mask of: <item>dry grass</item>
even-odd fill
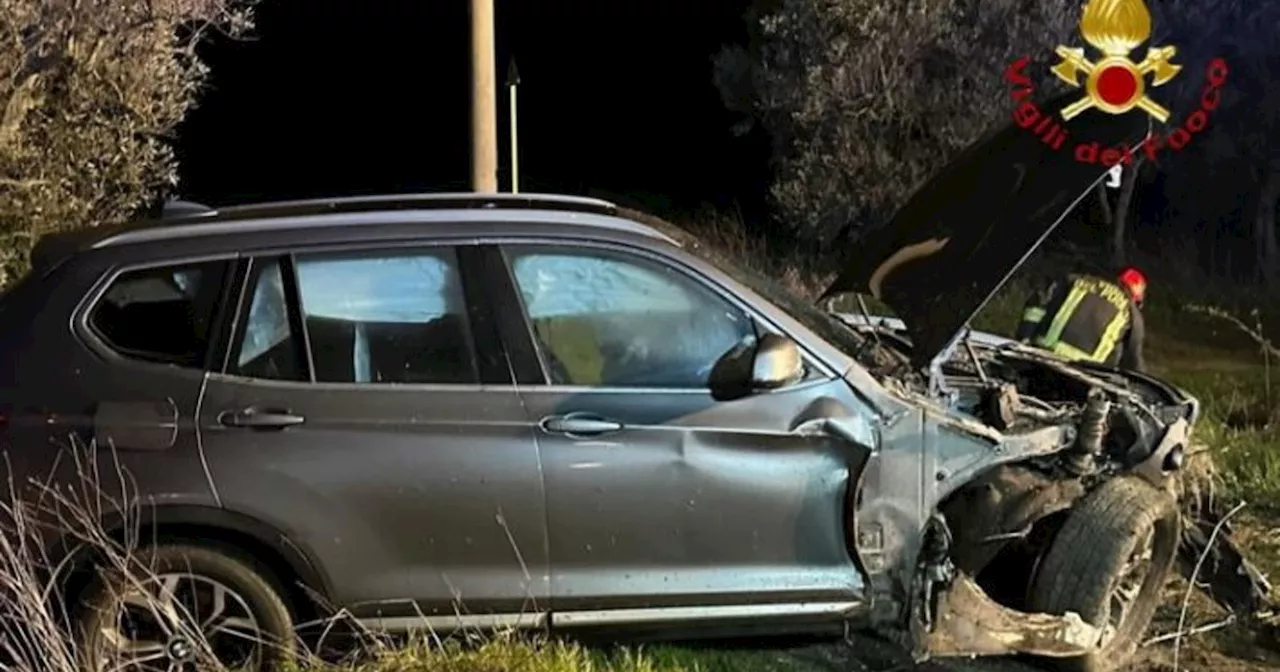
[[[765,236],[751,234],[749,223],[744,220],[740,212],[717,209],[709,206],[704,206],[691,214],[678,212],[664,214],[668,219],[659,219],[636,210],[627,214],[665,231],[673,225],[696,237],[701,247],[718,263],[730,264],[756,271],[802,297],[815,298],[835,275],[822,270],[821,260],[810,260],[797,253],[797,246],[779,242],[770,242]]]
[[[522,639],[506,633],[472,642],[454,639],[441,642],[434,640],[419,640],[399,647],[380,649],[358,662],[335,664],[318,663],[308,667],[311,672],[694,672],[695,668],[673,661],[631,650],[607,654],[565,641],[542,639]]]
[[[70,571],[70,563],[51,554],[42,537],[42,529],[54,525],[70,544],[90,549],[105,576],[117,577],[114,588],[149,595],[152,575],[149,568],[139,562],[137,528],[139,508],[123,469],[107,476],[117,479],[121,496],[111,496],[101,483],[101,455],[111,453],[75,442],[64,453],[79,479],[68,484],[34,480],[23,483],[16,482],[11,469],[8,487],[13,499],[0,504],[5,534],[0,535],[0,644],[10,669],[20,672],[60,672],[93,667],[86,651],[77,645],[68,606],[60,598],[59,587]],[[117,515],[124,532],[114,535],[109,533],[101,521]],[[207,646],[198,646],[197,655],[200,661],[216,661]],[[162,610],[159,601],[145,606],[158,616]],[[189,634],[198,645],[204,642],[193,629]]]

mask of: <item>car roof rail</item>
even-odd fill
[[[605,215],[615,215],[619,207],[608,201],[586,197],[548,194],[480,193],[458,193],[421,193],[313,199],[237,205],[214,209],[207,212],[192,212],[182,215],[182,219],[225,221],[347,213],[365,213],[394,210],[450,209],[478,208],[491,209],[543,209]]]
[[[173,219],[189,217],[195,215],[208,215],[217,211],[213,208],[204,204],[192,201],[177,199],[173,199],[165,202],[162,206],[160,219]]]

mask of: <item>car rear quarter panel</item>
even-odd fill
[[[122,260],[92,253],[54,270],[49,276],[22,287],[0,311],[0,411],[6,420],[0,438],[13,484],[27,500],[48,492],[49,485],[63,486],[64,507],[128,515],[136,524],[151,508],[170,505],[216,506],[195,440],[193,416],[203,380],[203,371],[126,360],[77,334],[73,319]],[[173,446],[169,449],[140,451],[95,440],[94,414],[104,402],[153,403],[171,408],[175,416]]]

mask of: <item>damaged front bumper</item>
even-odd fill
[[[943,516],[935,514],[927,524],[919,567],[913,586],[914,601],[908,618],[914,658],[919,662],[932,658],[995,656],[1026,654],[1050,658],[1069,658],[1087,655],[1103,645],[1106,632],[1073,612],[1060,615],[1023,611],[999,603],[980,586],[974,576],[957,568],[951,557],[954,540]]]
[[[1075,612],[1060,615],[1019,611],[996,602],[966,573],[956,572],[946,588],[939,591],[928,618],[913,618],[911,624],[915,658],[920,661],[931,658],[997,656],[1021,654],[1053,658],[1070,658],[1084,656],[1096,651],[1103,645],[1106,631],[1085,621]],[[1203,546],[1189,545],[1186,534],[1179,552],[1179,566],[1188,580],[1198,558],[1205,557],[1196,585],[1220,605],[1245,622],[1266,618],[1273,613],[1268,597],[1271,588],[1266,578],[1244,559],[1232,540],[1221,532],[1206,555]],[[1193,539],[1196,534],[1193,527],[1189,532]]]
[[[925,563],[917,579],[915,608],[911,612],[910,626],[915,658],[920,662],[931,658],[997,656],[1021,654],[1052,658],[1074,658],[1097,652],[1106,642],[1108,630],[1088,623],[1077,613],[1053,614],[1029,612],[1011,608],[996,601],[966,572],[955,569],[949,558],[936,555]],[[1270,599],[1271,586],[1265,576],[1243,557],[1221,515],[1201,507],[1193,519],[1184,513],[1188,507],[1184,501],[1183,529],[1177,554],[1179,572],[1243,624],[1261,624],[1276,613]]]
[[[1001,605],[987,595],[971,576],[959,572],[945,592],[940,594],[931,628],[919,620],[913,620],[913,638],[917,645],[916,658],[969,656],[997,656],[1021,653],[1047,657],[1079,657],[1094,651],[1102,642],[1103,630],[1088,623],[1075,613],[1060,615],[1024,612]]]
[[[973,572],[987,565],[999,544],[986,543],[1011,535],[993,534],[999,530],[1030,529],[1035,521],[1068,507],[1083,494],[1079,481],[1039,477],[1015,467],[991,471],[974,491],[989,495],[963,501],[970,515],[985,521],[986,525],[963,524],[964,537],[954,538],[945,514],[936,515],[927,523],[914,586],[910,625],[915,658],[996,656],[1022,654],[1051,658],[1074,658],[1096,653],[1107,644],[1111,631],[1091,624],[1075,613],[1053,614],[1024,611],[1001,604],[983,589]],[[1181,528],[1174,564],[1182,575],[1241,623],[1261,626],[1275,613],[1269,580],[1246,559],[1233,537],[1221,500],[1214,496],[1212,484],[1196,484],[1192,475],[1168,465],[1168,455],[1186,445],[1189,421],[1183,420],[1173,423],[1152,455],[1132,469],[1131,474],[1169,491],[1179,499]]]

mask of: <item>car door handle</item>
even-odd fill
[[[543,419],[539,424],[544,431],[572,436],[597,436],[622,430],[624,426],[622,423],[595,415],[579,414],[569,414],[560,416],[551,416]]]
[[[219,415],[218,420],[223,426],[266,430],[271,429],[280,429],[305,423],[305,418],[284,409],[249,407],[236,411],[225,411]]]

